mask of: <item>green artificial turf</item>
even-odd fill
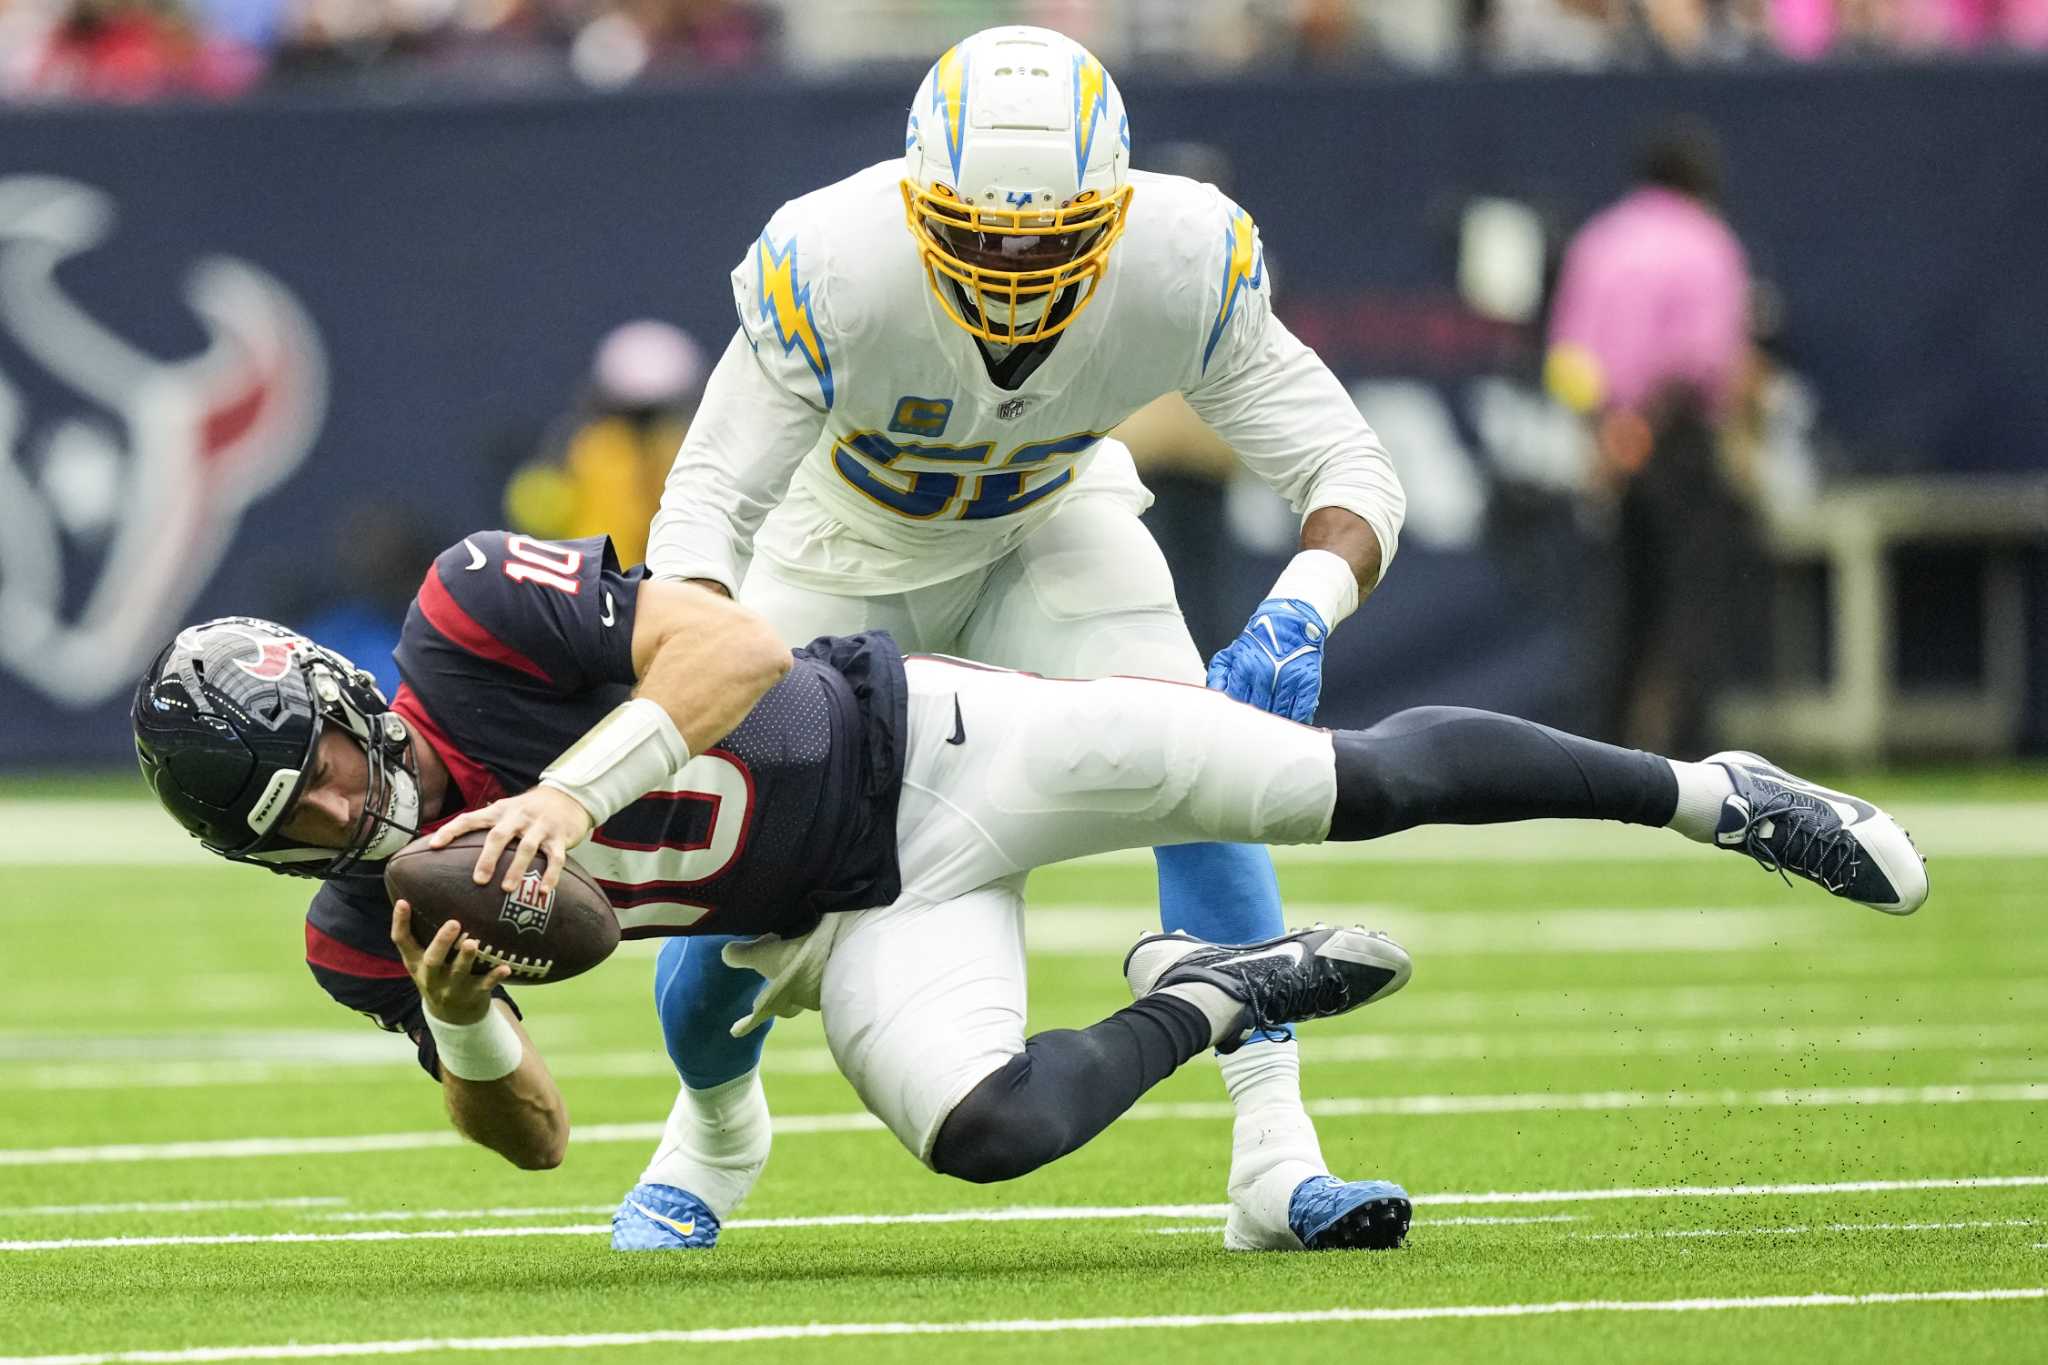
[[[1295,906],[1389,925],[1416,956],[1415,982],[1391,1001],[1304,1031],[1304,1083],[1333,1169],[1401,1181],[1418,1197],[1411,1245],[1398,1252],[1232,1256],[1220,1247],[1231,1126],[1214,1066],[1198,1060],[1081,1153],[1015,1184],[975,1188],[930,1175],[884,1133],[801,1122],[859,1110],[810,1017],[777,1026],[764,1073],[782,1131],[764,1180],[714,1253],[630,1257],[609,1252],[601,1225],[645,1161],[674,1091],[649,1004],[653,949],[636,944],[589,977],[519,994],[533,1035],[556,1069],[579,1133],[561,1170],[522,1174],[473,1147],[425,1145],[447,1129],[408,1045],[327,1001],[301,964],[304,885],[229,866],[106,863],[70,847],[2,866],[7,977],[0,1020],[0,1359],[326,1344],[621,1334],[624,1341],[417,1350],[437,1360],[879,1359],[1139,1359],[1666,1360],[2048,1359],[2048,1300],[1711,1308],[1714,1300],[2025,1289],[2048,1286],[2048,1182],[1927,1189],[1592,1197],[1625,1189],[2048,1177],[2042,1122],[2048,1091],[2048,937],[2040,932],[2048,856],[1933,856],[1935,897],[1918,917],[1894,920],[1780,882],[1737,858],[1650,842],[1644,856],[1491,857],[1471,858],[1285,862],[1282,882]],[[1033,1025],[1083,1025],[1123,1003],[1117,946],[1150,920],[1151,872],[1141,861],[1045,869],[1032,891]],[[1591,1311],[1379,1321],[1077,1327],[1072,1320],[1616,1302],[1706,1301],[1691,1311]],[[1042,1331],[634,1344],[637,1334],[808,1324],[985,1324],[1069,1324]],[[166,1144],[420,1134],[389,1151],[225,1156]],[[746,1220],[1018,1210],[1096,1211],[1034,1220],[749,1227]],[[403,1234],[394,1239],[143,1245],[136,1238]],[[1990,800],[1981,786],[1886,789],[1883,800]],[[31,1244],[113,1237],[128,1244],[86,1248]],[[1196,1207],[1112,1217],[1134,1205]]]

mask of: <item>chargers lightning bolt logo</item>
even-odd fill
[[[1073,62],[1073,179],[1080,180],[1087,175],[1087,151],[1096,144],[1096,126],[1110,110],[1110,79],[1095,57],[1074,57]]]
[[[960,180],[964,146],[966,94],[968,73],[966,64],[955,46],[943,54],[935,64],[932,74],[932,111],[942,128],[955,184]]]
[[[1108,78],[1100,62],[1091,55],[1075,57],[1074,81],[1076,174],[1078,180],[1085,178],[1091,147],[1100,119],[1108,111]]]
[[[810,285],[801,281],[798,271],[795,237],[778,249],[765,231],[756,248],[758,303],[760,318],[774,326],[776,339],[785,353],[800,353],[818,379],[826,409],[832,409],[835,395],[833,376],[829,359],[815,325],[810,302]]]
[[[1218,312],[1204,349],[1202,364],[1206,367],[1245,289],[1256,289],[1262,284],[1264,261],[1253,220],[1243,209],[1233,206],[1233,214],[1225,234],[1227,253]]]

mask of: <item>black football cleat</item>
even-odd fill
[[[1394,993],[1406,984],[1413,970],[1409,954],[1385,935],[1355,927],[1314,927],[1255,944],[1223,947],[1176,932],[1141,937],[1124,962],[1125,974],[1135,998],[1175,985],[1210,984],[1243,1009],[1240,1023],[1217,1042],[1218,1051],[1229,1053],[1256,1034],[1281,1029],[1290,1024],[1342,1014]]]
[[[1735,788],[1724,801],[1715,839],[1718,846],[1747,854],[1768,870],[1801,876],[1838,896],[1893,915],[1910,915],[1924,903],[1929,887],[1924,861],[1909,836],[1889,815],[1859,798],[1805,781],[1751,753],[1727,750],[1703,760],[1723,766]]]

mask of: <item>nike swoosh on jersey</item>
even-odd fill
[[[482,569],[488,560],[485,555],[469,538],[464,538],[463,542],[470,555],[470,561],[466,567],[470,572]]]
[[[648,1218],[669,1228],[685,1238],[694,1235],[695,1223],[694,1218],[686,1222],[679,1222],[658,1213],[636,1200],[628,1200],[634,1208]]]
[[[601,623],[607,627],[615,625],[614,598],[608,589],[603,593],[603,610],[600,617]]]
[[[950,745],[959,745],[964,743],[965,739],[964,722],[961,711],[959,700],[957,694],[954,699],[955,705],[955,725],[953,734],[945,741]]]

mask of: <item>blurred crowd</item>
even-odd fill
[[[1591,69],[2048,52],[2048,0],[0,0],[0,100],[137,102],[163,98],[231,98],[255,89],[367,84],[401,90],[410,82],[524,87],[567,85],[608,88],[763,68],[820,76],[851,68],[919,68],[958,35],[1000,21],[1043,23],[1071,33],[1120,70],[1157,66],[1215,72],[1344,69]]]

